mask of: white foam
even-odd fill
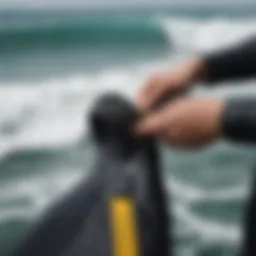
[[[179,181],[173,177],[171,177],[168,185],[170,192],[170,194],[177,198],[177,199],[185,201],[188,203],[200,202],[204,201],[213,202],[219,202],[237,200],[243,200],[247,198],[249,191],[246,185],[247,184],[242,184],[239,186],[229,188],[217,189],[204,189],[187,184],[183,181]]]
[[[20,201],[22,205],[20,206],[14,206],[16,207],[10,205],[2,206],[0,210],[0,222],[4,222],[5,220],[16,219],[29,219],[36,216],[38,214],[60,195],[66,193],[79,179],[83,175],[80,170],[72,170],[72,172],[58,172],[31,177],[27,177],[23,179],[17,180],[13,180],[5,184],[1,184],[0,195],[0,202],[8,202],[8,203]]]
[[[221,189],[203,189],[198,186],[193,186],[178,180],[171,176],[168,185],[169,193],[172,197],[172,208],[176,220],[182,224],[177,226],[176,234],[180,237],[185,237],[188,235],[191,237],[198,238],[200,243],[211,244],[230,244],[238,246],[241,241],[241,227],[238,225],[231,225],[220,221],[207,219],[200,215],[194,213],[190,208],[195,203],[202,202],[206,202],[209,204],[216,202],[228,202],[236,200],[244,200],[248,195],[249,191],[245,184],[238,187],[225,188]]]
[[[232,225],[228,225],[225,223],[221,223],[216,221],[205,219],[201,216],[199,217],[192,213],[186,205],[182,203],[179,203],[174,206],[174,212],[178,219],[182,220],[192,232],[199,237],[201,241],[205,243],[230,244],[237,246],[241,241],[241,231],[239,227]]]
[[[33,208],[30,209],[22,207],[14,207],[11,209],[1,210],[0,213],[0,223],[3,222],[9,221],[15,219],[30,220],[35,216],[35,212],[34,212]]]
[[[79,140],[87,126],[86,117],[92,103],[96,96],[105,91],[113,90],[122,92],[131,97],[136,84],[134,74],[123,71],[114,71],[109,70],[95,75],[91,77],[77,75],[66,79],[55,79],[45,81],[38,84],[33,83],[29,84],[21,84],[17,83],[9,84],[0,84],[0,101],[2,114],[0,120],[0,156],[3,157],[12,151],[27,148],[58,147],[72,144]],[[8,133],[1,131],[1,127],[13,127],[13,132]]]
[[[215,50],[219,48],[227,47],[233,45],[242,41],[251,36],[254,36],[256,33],[256,19],[241,20],[237,19],[237,20],[226,18],[216,17],[218,18],[204,20],[184,18],[185,19],[166,18],[159,21],[167,37],[170,41],[171,45],[177,49],[182,50],[201,52],[207,52]]]

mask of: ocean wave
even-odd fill
[[[210,52],[214,50],[231,46],[249,38],[256,35],[256,19],[241,19],[232,19],[217,17],[210,19],[201,20],[197,19],[189,19],[185,18],[173,19],[168,17],[159,20],[165,33],[174,48],[184,51],[201,52]]]
[[[232,188],[214,189],[208,190],[198,187],[190,185],[178,180],[173,177],[171,177],[168,184],[168,188],[171,194],[181,201],[185,202],[189,204],[200,202],[228,202],[236,200],[244,200],[248,198],[249,192],[247,184],[243,184],[238,186],[230,187]]]
[[[87,173],[81,173],[81,171],[72,169],[72,172],[57,172],[50,174],[43,174],[36,176],[25,177],[22,179],[14,179],[4,184],[1,184],[1,188],[0,205],[5,201],[7,201],[9,205],[1,206],[0,211],[0,224],[8,220],[27,220],[31,221],[31,217],[32,218],[36,217],[54,201],[64,194],[68,192],[78,181],[81,176]],[[18,205],[11,205],[12,201],[24,201],[25,198],[27,203],[21,203]]]
[[[167,42],[164,32],[161,28],[160,24],[151,19],[140,20],[116,18],[111,18],[105,19],[98,17],[98,18],[77,22],[55,22],[35,25],[31,24],[23,26],[18,25],[9,27],[3,27],[0,31],[0,49],[4,51],[16,49],[21,49],[33,47],[58,47],[70,45],[77,46],[87,46],[111,44],[141,44],[145,43],[150,44],[163,43]]]
[[[222,47],[226,47],[252,36],[256,35],[256,19],[243,20],[223,18],[201,19],[160,17],[155,16],[142,18],[112,17],[107,18],[96,16],[94,18],[79,20],[67,20],[36,23],[31,22],[22,25],[18,23],[10,26],[2,26],[0,29],[0,47],[1,51],[20,50],[26,48],[30,50],[34,48],[61,47],[75,47],[79,46],[83,47],[112,46],[123,46],[132,44],[137,47],[141,47],[147,45],[167,45],[171,48],[182,50],[206,52],[214,50]]]
[[[50,79],[40,82],[33,82],[21,83],[17,82],[11,83],[0,83],[0,107],[2,110],[2,114],[0,118],[0,160],[4,158],[13,152],[26,149],[47,148],[55,148],[72,145],[80,140],[87,132],[88,126],[87,119],[87,115],[90,110],[95,98],[101,93],[108,91],[119,91],[131,98],[136,89],[140,79],[143,75],[135,74],[139,71],[111,70],[106,70],[92,75],[77,75],[67,78],[56,78]]]
[[[187,227],[187,232],[190,232],[198,237],[203,243],[208,244],[230,244],[238,246],[241,242],[241,228],[237,225],[229,225],[212,220],[206,219],[201,216],[198,216],[193,213],[186,204],[179,203],[174,206],[174,212],[178,219],[182,221]]]

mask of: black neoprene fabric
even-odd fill
[[[219,51],[205,56],[205,61],[207,69],[207,82],[209,82],[210,86],[219,82],[255,78],[256,76],[256,36],[243,43],[233,48]],[[240,98],[232,99],[227,102],[222,121],[223,127],[223,135],[229,139],[237,142],[252,143],[256,143],[256,95],[249,98],[244,97]]]
[[[240,44],[235,47],[228,49],[222,50],[205,56],[205,61],[207,65],[208,71],[208,80],[210,83],[214,83],[218,82],[231,80],[246,79],[251,78],[256,76],[256,37],[248,39],[246,42]]]

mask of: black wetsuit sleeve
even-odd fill
[[[256,37],[254,37],[233,48],[219,51],[208,55],[204,57],[207,68],[208,73],[207,75],[207,79],[210,84],[230,80],[246,79],[256,77]]]
[[[225,110],[223,116],[222,121],[222,125],[223,135],[227,138],[233,141],[239,142],[252,143],[256,143],[256,97],[254,98],[244,98],[232,99],[227,101]]]
[[[256,78],[256,36],[243,43],[235,47],[210,54],[204,58],[207,69],[207,81],[211,85],[218,82],[254,78]],[[254,98],[246,98],[232,99],[227,101],[225,110],[223,115],[222,122],[223,136],[233,141],[249,143],[256,143],[256,97]]]

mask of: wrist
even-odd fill
[[[227,102],[225,108],[222,120],[222,132],[225,137],[231,140],[241,142],[247,142],[256,143],[256,121],[255,123],[256,117],[256,99],[240,98],[238,99],[232,99]]]
[[[209,117],[209,121],[204,124],[202,124],[206,126],[209,125],[209,130],[212,138],[217,139],[221,137],[222,135],[222,125],[223,113],[225,108],[225,104],[222,100],[214,99],[213,98],[212,103],[211,105],[209,100],[209,111],[207,112]]]
[[[207,67],[206,63],[203,58],[198,58],[191,60],[190,65],[191,65],[192,75],[192,79],[191,77],[192,83],[196,83],[201,82],[205,80],[206,80],[207,76]]]

